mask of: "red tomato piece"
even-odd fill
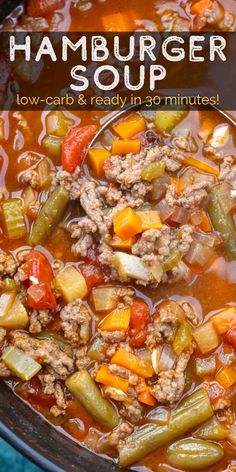
[[[64,170],[71,173],[75,170],[76,167],[82,163],[85,153],[87,146],[98,130],[98,126],[94,125],[82,126],[84,127],[78,126],[72,129],[65,138],[62,145],[62,165]]]
[[[89,264],[84,264],[80,265],[80,270],[86,281],[87,286],[89,290],[98,285],[100,285],[104,283],[104,275],[102,270],[99,266],[99,265],[92,263],[87,263]]]
[[[31,17],[35,17],[46,16],[52,13],[56,10],[60,9],[64,7],[65,1],[63,0],[30,0],[27,7],[27,15]]]
[[[232,345],[235,350],[236,350],[236,328],[233,328],[231,329],[226,333],[224,337],[225,341]]]
[[[29,306],[34,309],[41,310],[46,310],[48,309],[53,311],[55,310],[57,305],[55,297],[50,286],[51,285],[49,285],[43,282],[38,283],[40,284],[32,284],[27,293],[28,297],[27,301]]]
[[[135,300],[131,306],[131,310],[130,329],[129,333],[131,337],[131,345],[135,347],[139,347],[143,345],[146,339],[147,335],[147,326],[149,319],[150,311],[148,305],[144,302],[140,300]]]
[[[54,277],[52,269],[50,263],[44,254],[38,251],[31,250],[28,255],[25,262],[24,267],[24,271],[27,276],[30,280],[30,283],[44,282],[50,284]]]

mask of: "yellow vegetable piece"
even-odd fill
[[[151,229],[157,229],[157,230],[161,229],[163,225],[162,224],[160,217],[160,213],[157,211],[151,210],[149,211],[143,211],[137,212],[138,216],[141,218],[142,227],[142,231],[145,231]]]
[[[226,367],[223,369],[216,375],[215,380],[219,383],[226,389],[228,389],[233,386],[236,382],[236,371],[234,368],[230,367]]]
[[[99,178],[103,176],[104,175],[104,171],[103,166],[105,161],[109,158],[111,154],[108,150],[99,148],[93,148],[88,151],[88,159],[89,165],[96,177]]]
[[[218,336],[216,331],[212,323],[210,321],[196,328],[192,333],[194,338],[197,343],[199,348],[203,354],[204,354],[214,349],[218,346],[219,342]]]
[[[111,363],[119,365],[128,369],[140,376],[146,378],[150,378],[153,374],[153,370],[151,366],[146,362],[137,356],[121,348],[119,348],[111,359]]]
[[[126,240],[134,236],[142,231],[142,225],[141,218],[137,215],[139,214],[135,213],[133,209],[129,207],[128,207],[124,209],[120,211],[119,211],[114,215],[113,220],[114,231],[117,236],[123,240]]]
[[[128,328],[130,320],[131,314],[131,309],[129,308],[127,309],[117,310],[111,313],[103,320],[99,326],[100,330],[113,331],[118,331],[116,330],[126,331]]]
[[[88,291],[87,285],[85,280],[82,274],[74,267],[70,266],[71,267],[67,267],[63,270],[56,276],[54,280],[54,284],[55,288],[59,290],[66,302],[70,302],[78,298],[82,299],[87,295]]]
[[[129,153],[136,154],[140,152],[141,146],[141,141],[138,139],[135,139],[131,140],[117,140],[113,141],[112,146],[112,154],[118,155],[122,155],[129,154]]]
[[[109,369],[107,365],[105,365],[101,367],[97,373],[95,380],[98,382],[108,386],[110,386],[116,389],[124,391],[125,393],[127,392],[129,387],[129,383],[128,381],[123,379],[118,376],[113,374]]]
[[[9,293],[10,294],[5,294],[1,296],[1,299],[4,295],[5,301],[8,296],[8,302],[6,306],[10,307],[9,306],[9,302],[11,306],[10,308],[11,309],[4,310],[1,312],[0,310],[0,326],[6,328],[15,329],[19,329],[24,328],[27,326],[29,319],[26,309],[18,298],[15,299],[12,305],[11,304],[13,294],[15,298],[15,294]]]
[[[118,134],[120,138],[125,139],[129,139],[141,132],[145,131],[146,127],[146,123],[143,117],[137,114],[132,114],[127,118],[116,125],[113,127],[114,131]]]
[[[114,249],[123,250],[130,250],[135,243],[136,241],[136,236],[128,238],[130,239],[124,240],[120,239],[117,235],[114,235],[110,243],[110,244]]]
[[[199,169],[203,171],[217,176],[218,178],[219,174],[219,168],[216,164],[212,162],[208,159],[201,157],[201,159],[190,156],[191,157],[185,157],[182,162],[185,165],[191,166]]]
[[[3,293],[0,297],[0,326],[1,324],[1,320],[5,319],[14,302],[16,297],[16,293],[14,292],[9,292],[7,293]]]
[[[119,298],[117,294],[118,287],[110,286],[100,286],[92,289],[92,295],[93,301],[95,308],[96,311],[106,311],[115,309],[118,303],[118,298]]]

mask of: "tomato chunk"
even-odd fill
[[[87,263],[89,264],[84,264],[80,265],[80,270],[82,274],[86,281],[87,286],[89,290],[98,285],[100,285],[104,283],[104,275],[102,269],[97,264],[93,263]]]
[[[150,311],[148,305],[144,302],[140,300],[135,300],[131,306],[131,311],[130,328],[129,333],[131,337],[131,345],[135,347],[139,347],[143,345],[146,339],[147,335],[147,326],[149,319]]]
[[[36,309],[42,310],[46,309],[55,310],[56,308],[56,300],[53,292],[51,287],[51,283],[54,277],[52,269],[50,264],[48,260],[45,255],[38,251],[31,251],[28,255],[25,262],[24,267],[24,271],[28,280],[28,304],[31,308]]]
[[[88,125],[83,127],[79,126],[72,129],[65,138],[62,145],[62,165],[64,170],[71,173],[74,171],[77,166],[81,164],[85,155],[86,149],[88,145],[91,140],[95,135],[98,130],[98,126],[94,125]]]
[[[60,9],[64,7],[65,1],[63,0],[30,0],[28,4],[27,11],[27,15],[33,17],[47,16],[48,15],[52,13],[56,10]]]

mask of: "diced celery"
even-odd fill
[[[170,110],[157,110],[156,113],[155,120],[155,124],[156,126],[160,131],[167,132],[171,131],[186,115],[187,112],[182,110],[182,111],[178,110],[174,111]]]
[[[34,204],[36,200],[36,194],[32,187],[29,186],[23,191],[22,196],[23,200],[23,204],[24,210],[28,210],[32,204]]]
[[[173,269],[180,261],[180,254],[177,252],[173,252],[164,262],[162,267],[164,272],[166,272]]]
[[[40,188],[44,188],[49,186],[51,181],[51,169],[47,160],[46,159],[42,159],[38,165],[37,168],[39,179],[39,184]]]
[[[9,369],[17,376],[26,381],[30,380],[34,376],[40,371],[41,365],[32,358],[25,354],[21,351],[13,346],[9,346],[4,352],[1,358]]]
[[[133,279],[148,281],[149,279],[149,272],[146,266],[140,258],[136,256],[120,252],[115,252],[113,257],[112,262],[117,271],[119,275],[124,281],[130,278],[135,278]]]
[[[212,440],[222,440],[226,438],[228,433],[228,429],[221,423],[219,422],[215,416],[214,415],[211,419],[199,427],[193,434],[196,437],[201,439]]]
[[[180,326],[178,330],[177,331],[173,344],[173,348],[176,354],[179,355],[186,349],[191,347],[192,337],[192,330],[189,324],[185,321],[180,325]]]
[[[63,140],[63,139],[58,137],[52,136],[46,136],[42,141],[42,145],[46,150],[50,157],[59,157],[61,153],[61,148]]]
[[[25,236],[27,231],[21,203],[21,200],[13,200],[11,201],[7,201],[2,204],[3,215],[4,221],[9,239],[19,239]]]
[[[12,306],[11,304],[13,295],[15,297],[15,293],[10,293],[8,294],[4,294],[0,297],[4,297],[6,302],[5,309],[1,310],[0,308],[0,326],[6,328],[14,329],[18,329],[25,328],[29,322],[29,318],[26,309],[18,298],[14,299]],[[10,302],[10,307],[9,305]]]
[[[96,337],[92,343],[92,344],[89,349],[88,354],[88,355],[90,358],[90,359],[98,361],[102,361],[104,358],[103,350],[105,345],[105,341],[101,338],[100,337]]]
[[[219,342],[218,336],[216,331],[212,323],[210,321],[198,327],[194,330],[192,334],[201,352],[204,354],[214,349],[218,346]]]
[[[109,286],[100,286],[92,289],[92,295],[93,301],[96,311],[103,311],[112,310],[116,308],[118,302],[117,287]]]
[[[67,133],[69,128],[73,123],[73,121],[68,119],[66,115],[61,111],[53,111],[47,115],[46,120],[47,134],[49,135],[53,135],[59,137],[64,137]]]
[[[160,177],[164,174],[165,170],[166,164],[164,161],[161,161],[157,162],[153,162],[143,169],[141,176],[142,179],[147,181],[151,181]]]
[[[87,295],[88,291],[87,285],[85,279],[81,273],[73,266],[69,266],[62,270],[54,279],[54,284],[55,288],[59,290],[66,301],[68,303],[78,298],[82,299]]]
[[[214,373],[216,369],[216,360],[215,356],[213,356],[209,358],[196,358],[195,361],[195,367],[196,375],[200,377],[203,377],[208,376],[214,374]]]

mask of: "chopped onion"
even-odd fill
[[[113,264],[120,276],[123,280],[127,280],[130,278],[135,278],[133,279],[148,281],[149,279],[149,272],[147,267],[144,263],[139,257],[121,252],[115,252],[112,261]]]
[[[220,363],[227,366],[230,365],[236,361],[236,354],[234,349],[233,348],[233,347],[227,345],[227,347],[223,345],[219,351],[218,353],[218,357],[220,361]]]
[[[163,270],[162,266],[159,261],[155,261],[150,267],[150,271],[153,276],[158,283],[160,282],[163,274]]]
[[[177,301],[171,300],[166,300],[168,301],[163,301],[158,307],[158,311],[159,311],[162,318],[169,319],[173,319],[178,320],[181,324],[185,319],[185,313],[181,305],[176,302]]]
[[[213,247],[217,245],[220,241],[218,237],[214,234],[212,233],[208,234],[203,232],[198,231],[194,231],[192,235],[194,240],[200,243],[209,247]]]
[[[203,219],[203,216],[201,211],[199,210],[195,210],[195,211],[191,213],[191,220],[192,224],[196,226],[200,225]]]
[[[37,285],[30,285],[32,286],[28,288],[27,293],[37,304],[45,295],[45,291],[41,286]]]
[[[182,261],[181,260],[177,266],[176,265],[177,273],[178,275],[176,276],[175,281],[184,280],[188,283],[192,282],[195,276],[188,266]]]
[[[165,371],[169,370],[173,368],[176,361],[176,357],[177,357],[173,349],[169,344],[165,344],[163,347],[160,357],[158,366],[159,372],[161,371]]]
[[[152,366],[156,374],[158,374],[159,370],[159,363],[161,352],[161,346],[159,346],[153,350],[152,353],[151,357],[152,359]]]
[[[200,171],[193,168],[187,168],[180,177],[179,180],[179,186],[180,192],[184,192],[187,188],[193,185],[204,183],[211,185],[215,184],[215,179],[214,175],[207,174],[203,173]]]
[[[39,178],[39,182],[40,188],[43,188],[49,186],[51,181],[51,169],[49,164],[47,160],[46,159],[42,159],[38,165],[37,169]]]
[[[156,205],[155,205],[154,209],[159,211],[160,213],[161,219],[163,222],[167,220],[172,214],[174,210],[174,209],[169,206],[165,199],[163,199]]]
[[[215,129],[214,129],[211,137],[209,140],[209,145],[215,148],[218,148],[224,146],[227,142],[229,138],[229,125],[226,123],[216,126]]]
[[[118,287],[112,286],[100,286],[92,289],[92,295],[93,301],[96,311],[104,311],[111,310],[115,309],[118,303],[118,297],[117,293]]]
[[[191,245],[189,251],[185,257],[186,261],[191,264],[198,264],[203,267],[214,253],[214,251],[211,247],[203,246],[203,245],[199,243],[194,241]]]
[[[167,186],[169,182],[170,178],[168,175],[169,174],[164,173],[163,176],[153,180],[152,183],[152,190],[150,196],[151,200],[154,201],[160,200],[164,195],[165,195]]]
[[[185,224],[188,222],[190,214],[188,209],[180,206],[175,206],[174,209],[174,211],[171,216],[171,220],[174,222],[181,224]]]

